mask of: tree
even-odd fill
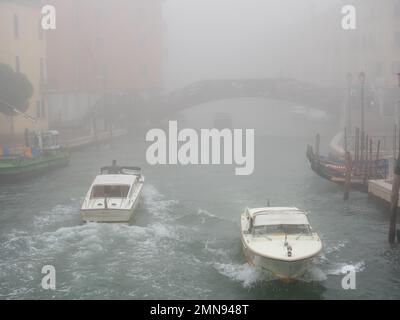
[[[21,112],[26,112],[29,106],[29,100],[32,96],[34,91],[32,84],[24,74],[18,72],[14,72],[12,68],[8,65],[0,63],[0,112],[7,115],[12,116],[16,115],[15,109]]]

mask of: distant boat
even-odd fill
[[[320,253],[322,249],[322,243],[317,233],[313,232],[305,213],[294,207],[267,207],[263,208],[247,209],[241,216],[241,227],[242,243],[245,255],[249,263],[262,268],[271,272],[280,279],[287,280],[295,279],[303,275],[312,265],[312,259]]]
[[[54,169],[68,165],[70,157],[68,152],[60,147],[58,143],[58,132],[53,130],[54,131],[46,131],[39,134],[35,134],[34,137],[37,140],[34,146],[20,148],[17,150],[11,150],[6,147],[0,146],[0,183],[12,183],[25,181],[32,177],[40,175]]]
[[[290,114],[295,117],[299,119],[301,119],[316,122],[326,122],[329,118],[326,112],[324,111],[308,107],[302,106],[294,106],[289,109]]]
[[[368,192],[368,180],[373,180],[386,179],[389,171],[389,163],[388,159],[379,159],[377,160],[360,160],[352,162],[351,183],[351,187],[362,192]],[[309,145],[307,148],[307,157],[310,163],[312,170],[320,176],[330,181],[340,185],[344,185],[346,180],[346,167],[345,160],[337,157],[317,155],[314,153],[313,148]]]
[[[101,168],[101,172],[95,179],[88,192],[81,208],[82,219],[86,222],[129,222],[139,202],[143,186],[145,179],[139,167],[117,166],[115,160],[112,166]]]

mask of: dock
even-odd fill
[[[392,190],[392,180],[385,180],[381,179],[383,180],[370,180],[368,186],[368,193],[370,197],[377,200],[383,204],[388,207],[390,207],[391,202]]]
[[[61,143],[64,148],[70,151],[76,150],[84,147],[111,140],[115,138],[123,136],[127,134],[127,129],[118,129],[113,131],[106,131],[96,134],[98,135],[92,134],[78,137],[62,141]]]

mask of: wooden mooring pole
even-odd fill
[[[369,142],[369,138],[368,134],[366,134],[365,139],[365,157],[363,167],[364,173],[363,184],[366,185],[368,184],[368,180],[369,178],[368,173],[369,161],[368,156]]]
[[[380,154],[380,146],[381,142],[379,139],[378,142],[377,149],[376,160],[379,160]]]
[[[371,179],[372,175],[372,165],[373,161],[372,150],[372,146],[373,142],[372,138],[370,138],[367,144],[367,150],[369,150],[369,153],[367,165],[367,178],[368,180]]]
[[[355,137],[356,138],[355,143],[355,160],[358,161],[359,159],[359,128],[356,128]]]
[[[320,135],[318,134],[316,135],[315,148],[315,154],[318,160],[319,160],[320,156]]]
[[[392,184],[391,205],[390,212],[391,210],[391,215],[389,231],[389,242],[390,244],[394,244],[396,240],[396,233],[397,213],[399,197],[400,183],[400,145],[399,147],[399,151],[396,162],[395,161],[394,175]],[[397,127],[396,125],[395,130],[397,131]],[[400,136],[399,138],[399,144],[400,142]],[[395,147],[396,149],[396,144]]]
[[[365,147],[364,149],[365,143],[365,132],[363,131],[361,131],[360,146],[360,156],[359,160],[362,162],[364,159],[364,155]]]
[[[380,155],[380,146],[381,142],[382,141],[378,140],[377,150],[376,157],[376,161],[374,167],[374,174],[376,178],[378,175],[378,163]]]
[[[400,184],[400,158],[398,158],[396,162],[394,173],[394,176],[392,185],[391,206],[391,215],[389,233],[389,242],[390,244],[394,244],[396,239],[396,227],[397,213],[399,196]]]
[[[351,183],[352,165],[352,160],[351,153],[348,151],[346,151],[345,156],[346,175],[345,179],[345,183],[344,200],[348,200],[349,198],[350,191],[351,187]]]
[[[395,160],[396,158],[396,156],[397,152],[396,154],[397,144],[396,140],[397,138],[397,126],[395,123],[394,128],[393,144],[393,156]]]

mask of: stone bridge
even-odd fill
[[[187,86],[169,93],[162,95],[157,98],[148,101],[152,118],[164,118],[172,114],[197,105],[213,101],[226,99],[251,97],[260,98],[272,99],[292,102],[298,105],[302,105],[325,111],[329,114],[334,115],[338,115],[342,104],[343,94],[342,89],[338,88],[326,88],[289,79],[223,79],[219,80],[209,80],[199,81]]]

